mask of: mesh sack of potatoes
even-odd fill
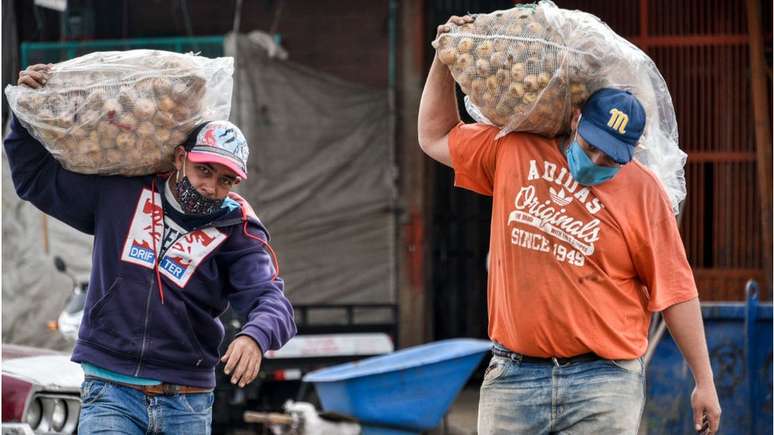
[[[49,79],[45,86],[35,90],[25,86],[8,86],[5,91],[9,105],[20,122],[68,169],[79,173],[109,175],[143,175],[172,169],[173,148],[182,143],[193,128],[203,120],[225,119],[229,116],[233,83],[233,58],[209,58],[193,55],[154,50],[131,50],[117,52],[95,52],[54,65]]]
[[[465,108],[476,121],[501,127],[499,137],[512,131],[530,132],[552,137],[569,132],[573,110],[581,107],[590,94],[603,87],[614,87],[629,90],[643,103],[647,118],[646,128],[634,157],[655,172],[670,197],[673,209],[677,213],[686,194],[684,172],[686,154],[678,147],[678,133],[674,109],[666,83],[652,60],[638,48],[618,35],[597,17],[581,11],[560,9],[553,2],[543,0],[536,4],[518,5],[511,9],[476,15],[474,21],[461,26],[450,24],[450,32],[440,35],[433,43],[439,60],[449,67],[454,78],[465,95]]]

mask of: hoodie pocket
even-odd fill
[[[86,306],[88,323],[81,331],[81,338],[113,351],[125,354],[136,355],[139,351],[139,345],[144,316],[144,308],[148,292],[145,283],[136,280],[118,276],[100,298],[90,307]]]
[[[217,357],[207,357],[208,354],[200,341],[195,328],[203,329],[212,328],[212,321],[205,320],[194,323],[184,302],[169,297],[164,307],[155,307],[159,310],[152,314],[152,322],[149,330],[152,345],[146,348],[146,358],[156,364],[171,367],[181,367],[207,369],[214,367]]]

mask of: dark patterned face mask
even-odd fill
[[[203,216],[212,214],[220,209],[225,199],[210,199],[199,193],[195,187],[191,183],[187,176],[183,175],[182,179],[179,179],[179,171],[176,177],[177,181],[176,188],[179,203],[181,207],[186,214],[197,216]]]

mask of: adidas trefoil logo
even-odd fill
[[[573,197],[566,194],[564,189],[560,188],[557,190],[550,186],[549,191],[551,200],[556,204],[563,207],[569,204],[573,199]]]

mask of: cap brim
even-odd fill
[[[596,127],[592,124],[585,122],[582,118],[578,127],[578,133],[584,140],[603,152],[607,155],[614,161],[619,164],[626,164],[632,160],[634,146],[625,142],[603,130]]]
[[[237,163],[230,159],[216,154],[196,151],[190,151],[188,154],[188,158],[192,161],[198,163],[216,163],[221,164],[231,170],[242,179],[248,179],[246,174]]]

